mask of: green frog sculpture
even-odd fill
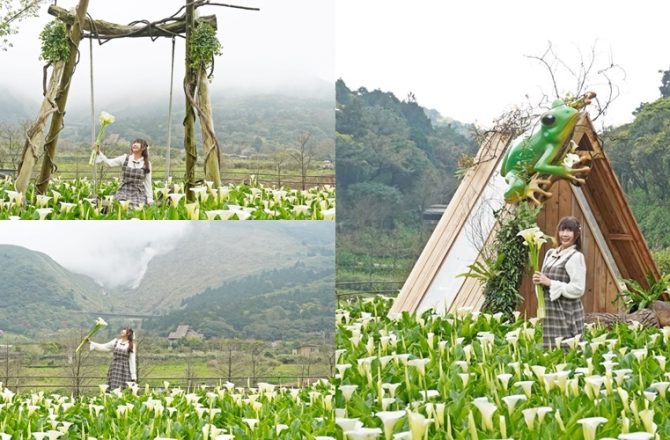
[[[576,149],[577,145],[571,140],[581,109],[590,103],[596,93],[589,92],[580,98],[567,101],[559,100],[554,101],[550,110],[541,115],[539,130],[507,150],[502,163],[501,173],[508,185],[505,195],[506,202],[513,204],[527,199],[539,206],[538,194],[547,198],[552,195],[541,187],[544,185],[551,185],[551,177],[569,179],[574,184],[580,185],[586,181],[580,176],[585,176],[591,169],[587,166],[575,168],[562,163],[567,153]],[[545,175],[550,178],[540,178]]]

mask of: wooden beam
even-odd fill
[[[101,20],[92,20],[89,16],[84,20],[83,30],[87,32],[82,35],[82,38],[98,38],[105,40],[127,37],[149,37],[153,39],[160,37],[165,37],[182,36],[186,31],[186,18],[183,14],[182,16],[151,22],[145,21],[130,25],[122,25]],[[54,16],[69,25],[73,24],[75,19],[74,15],[63,8],[53,5],[48,8],[48,13]],[[215,14],[198,18],[198,21],[207,23],[217,30],[217,20]]]
[[[633,239],[632,235],[628,234],[610,234],[606,237],[610,240],[617,241],[632,241]]]

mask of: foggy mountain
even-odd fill
[[[12,245],[0,245],[0,260],[3,268],[0,277],[0,330],[27,335],[31,335],[71,328],[88,328],[96,314],[117,313],[119,323],[127,315],[163,315],[162,321],[154,323],[158,331],[186,316],[208,316],[208,335],[215,335],[231,326],[227,334],[260,336],[271,334],[272,323],[252,323],[274,317],[283,320],[282,328],[293,335],[303,331],[328,331],[334,308],[334,230],[332,222],[309,222],[309,228],[302,222],[266,223],[212,222],[193,229],[177,241],[173,249],[153,258],[137,288],[110,289],[106,292],[89,277],[68,271],[45,254]],[[241,316],[253,311],[257,300],[259,306],[271,303],[273,310],[247,316],[247,321],[240,321]],[[304,307],[311,320],[301,323],[292,322],[302,316]],[[211,310],[224,308],[228,315],[219,319]],[[258,286],[263,288],[249,291],[245,286]],[[230,315],[231,310],[237,310],[238,317]]]
[[[266,221],[256,225],[251,223],[209,222],[207,226],[207,233],[192,232],[183,239],[172,252],[156,257],[150,262],[143,279],[136,289],[116,292],[117,299],[129,296],[133,308],[145,311],[164,311],[178,307],[184,299],[208,289],[220,286],[223,282],[264,271],[288,267],[299,261],[307,262],[329,259],[334,268],[334,236],[332,224],[311,221],[308,228],[299,222],[274,222],[271,229]]]
[[[271,153],[276,150],[295,146],[299,137],[305,133],[311,133],[311,142],[317,145],[319,159],[334,159],[334,88],[332,83],[314,79],[298,85],[275,86],[264,89],[229,90],[220,87],[211,91],[212,107],[215,130],[225,153],[238,154],[242,152]],[[115,115],[116,121],[107,131],[106,143],[110,145],[119,142],[125,146],[126,142],[139,137],[147,139],[151,145],[166,145],[168,138],[168,124],[169,90],[160,91],[149,88],[139,93],[121,90],[110,100],[96,99],[96,119],[101,110]],[[88,144],[91,136],[90,107],[88,98],[69,97],[64,124],[60,137],[62,146]],[[0,95],[0,122],[12,126],[35,119],[42,98],[38,93],[33,99],[16,90],[4,90]],[[175,86],[173,99],[172,132],[171,144],[173,148],[183,148],[184,97],[180,87]]]

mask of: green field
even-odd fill
[[[283,385],[304,385],[332,375],[334,349],[330,345],[309,344],[319,353],[303,354],[293,352],[300,344],[293,342],[282,342],[273,347],[270,343],[252,340],[226,340],[216,339],[209,341],[193,340],[174,343],[170,346],[163,338],[147,338],[138,343],[137,359],[138,379],[139,385],[162,386],[165,380],[173,386],[192,388],[202,385],[216,385],[230,381],[239,386],[253,385],[259,381]],[[0,382],[14,390],[55,392],[67,394],[73,394],[97,392],[98,385],[106,382],[106,374],[111,358],[111,353],[81,351],[80,357],[74,354],[74,340],[67,343],[51,341],[47,342],[20,342],[12,344],[4,338],[6,345],[0,345]]]
[[[282,158],[281,163],[276,159],[268,155],[259,155],[246,158],[242,158],[235,156],[226,156],[222,158],[221,167],[221,174],[224,182],[240,182],[248,179],[252,175],[257,176],[258,181],[266,185],[285,186],[298,189],[302,183],[302,173],[296,162]],[[73,179],[87,177],[91,179],[93,175],[93,169],[88,163],[90,152],[86,149],[79,150],[67,149],[59,153],[56,159],[57,169],[54,175],[66,179]],[[330,184],[335,185],[335,171],[332,164],[326,161],[313,159],[305,172],[306,184],[310,186]],[[163,180],[168,176],[167,147],[152,147],[150,158],[152,165],[154,180]],[[174,180],[179,181],[183,178],[186,166],[183,149],[172,148],[170,161],[169,174]],[[99,164],[96,168],[96,174],[99,179],[112,179],[121,175],[120,168],[110,168]],[[125,149],[115,146],[104,153],[109,157],[113,157],[126,153]],[[203,179],[204,175],[202,157],[196,163],[196,179]],[[40,162],[34,168],[34,176],[40,173]]]

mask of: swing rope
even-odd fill
[[[171,63],[170,86],[169,98],[168,119],[167,152],[167,156],[166,160],[167,164],[166,181],[171,175],[170,171],[171,159],[171,148],[173,104],[173,91],[174,75],[175,53],[175,36],[173,36],[171,50]],[[93,38],[89,38],[90,74],[90,88],[91,144],[93,147],[96,139],[95,132],[96,125],[95,116],[94,81],[93,54]],[[97,168],[94,162],[92,171],[93,185],[93,195],[97,200]],[[97,35],[97,30],[93,29],[91,33]]]
[[[90,70],[90,99],[91,121],[91,145],[94,146],[95,140],[95,112],[94,89],[94,81],[93,58],[93,38],[89,38]],[[96,163],[94,162],[92,167],[93,189],[93,198],[97,200],[97,180]]]
[[[172,39],[171,60],[170,90],[169,97],[168,122],[167,151],[167,172],[166,181],[170,178],[171,174],[170,173],[171,146],[172,111],[173,105],[173,81],[174,71],[175,49],[175,38],[173,35]]]

